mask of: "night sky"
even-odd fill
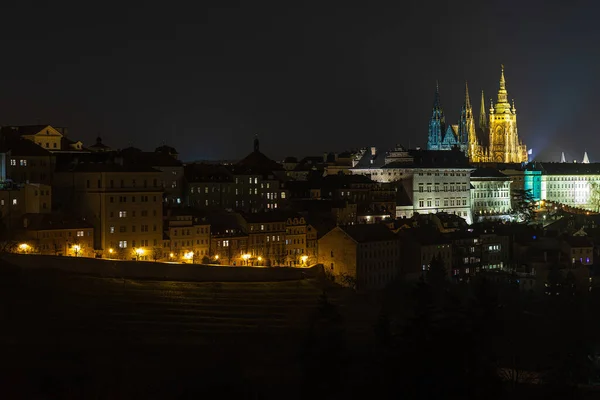
[[[164,142],[177,148],[183,160],[240,158],[251,151],[253,135],[259,133],[262,151],[272,158],[311,155],[373,145],[386,149],[397,143],[412,147],[425,145],[436,79],[438,80],[447,121],[456,123],[464,97],[464,81],[469,83],[474,110],[478,115],[481,89],[486,92],[486,102],[496,97],[500,68],[504,63],[509,97],[515,99],[520,137],[534,150],[535,159],[558,160],[563,149],[569,159],[581,159],[585,148],[592,161],[600,159],[600,95],[599,5],[594,2],[513,1],[491,2],[479,1],[418,1],[416,5],[369,2],[364,8],[335,8],[331,2],[233,2],[222,8],[203,8],[207,2],[166,2],[74,3],[48,2],[43,8],[24,1],[1,7],[0,124],[20,125],[42,123],[70,127],[70,135],[91,145],[99,134],[110,147],[121,148],[131,145],[150,151]]]

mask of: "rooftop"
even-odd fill
[[[342,230],[358,243],[362,243],[384,241],[388,241],[397,240],[395,235],[385,224],[361,224],[355,225],[340,226],[339,228]]]
[[[23,228],[29,230],[53,230],[76,229],[82,229],[93,228],[93,225],[86,221],[67,214],[54,214],[25,214],[22,219],[23,223]]]
[[[503,178],[507,180],[510,179],[508,176],[500,172],[498,169],[489,167],[486,167],[482,168],[478,168],[474,171],[471,174],[471,178]]]

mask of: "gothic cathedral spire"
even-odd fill
[[[485,102],[484,93],[482,89],[481,96],[480,114],[479,117],[479,127],[482,131],[483,130],[487,127],[487,122],[485,108]]]
[[[445,119],[443,109],[441,105],[440,95],[439,90],[439,85],[436,80],[436,88],[435,92],[431,118],[429,123],[428,140],[427,148],[430,150],[439,150],[441,143],[443,139],[443,134],[445,130]]]

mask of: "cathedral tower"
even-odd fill
[[[516,114],[516,109],[513,102],[512,107],[508,100],[508,96],[506,88],[506,83],[504,75],[504,66],[502,66],[498,92],[496,104],[490,108],[489,123],[489,141],[490,145],[489,152],[491,162],[512,163],[516,163],[527,162],[528,159],[526,147],[520,142],[517,131]]]
[[[436,81],[436,89],[434,97],[434,101],[433,105],[432,114],[429,124],[428,137],[428,141],[427,146],[428,150],[440,150],[441,144],[445,130],[445,119],[443,110],[441,106],[440,96],[439,91],[439,86]]]
[[[461,149],[463,150],[472,161],[476,161],[478,142],[475,129],[475,123],[469,94],[468,85],[469,84],[465,83],[465,100],[462,107],[459,125],[459,140]]]

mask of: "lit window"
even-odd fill
[[[127,217],[127,212],[125,211],[119,211],[119,216],[120,218],[124,218]]]
[[[11,159],[10,161],[10,165],[12,166],[16,166],[16,161],[15,159]]]
[[[286,197],[285,192],[281,192],[281,199],[285,199]]]
[[[127,241],[125,240],[123,241],[119,241],[119,248],[127,248]]]
[[[82,237],[84,236],[84,232],[82,231],[77,231],[77,235],[78,237]]]
[[[112,225],[109,229],[109,230],[111,234],[115,232],[115,227],[113,226]]]
[[[27,160],[20,160],[20,166],[27,166]]]
[[[223,247],[228,247],[229,245],[229,240],[223,240]]]
[[[12,202],[13,205],[17,205],[17,199],[13,199]]]

